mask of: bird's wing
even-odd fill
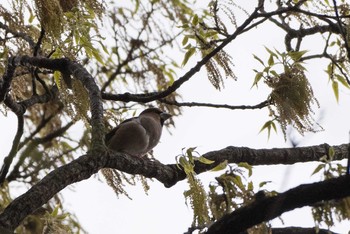
[[[117,126],[110,131],[105,135],[105,142],[108,146],[108,143],[115,134],[118,129],[119,129],[121,125],[127,122],[129,122],[137,119],[139,117],[132,117],[134,118],[130,118],[123,121]]]

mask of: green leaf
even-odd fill
[[[182,166],[184,171],[186,174],[187,175],[192,174],[194,172],[193,167],[184,157],[180,157],[179,162],[181,166]]]
[[[198,158],[198,162],[199,161],[204,164],[211,164],[215,162],[215,161],[210,160],[202,156]]]
[[[103,50],[106,54],[109,54],[109,52],[107,48],[103,45],[101,41],[98,41],[101,46]]]
[[[243,185],[242,178],[239,176],[235,176],[233,179],[233,181],[242,191],[245,190],[244,183]]]
[[[265,66],[264,63],[260,58],[253,54],[254,59],[255,59],[260,62],[263,66]]]
[[[199,15],[195,14],[192,20],[192,24],[195,26],[198,24],[199,20],[198,16]]]
[[[271,54],[268,60],[268,65],[270,66],[274,65],[274,60],[272,55]]]
[[[302,50],[304,51],[294,51],[288,52],[288,55],[295,61],[299,61],[304,54],[308,52],[307,50]]]
[[[338,82],[337,82],[333,80],[332,84],[332,88],[337,102],[339,102],[339,91]]]
[[[335,75],[338,81],[344,86],[349,89],[350,89],[350,86],[344,77],[338,74]]]
[[[270,70],[272,71],[268,71],[275,77],[278,77],[280,75],[274,70]]]
[[[253,183],[250,181],[248,184],[248,189],[249,191],[253,191],[254,187]]]
[[[69,213],[65,213],[67,214],[62,214],[57,216],[56,219],[60,220],[64,220],[65,218],[69,216]]]
[[[93,56],[99,63],[103,65],[105,64],[98,50],[94,49],[91,50]]]
[[[210,31],[206,33],[205,32],[205,37],[214,37],[219,33],[216,31]]]
[[[262,72],[258,72],[255,77],[254,80],[252,87],[256,85],[256,87],[259,81],[260,81],[263,76],[263,73]]]
[[[278,57],[277,54],[270,50],[269,48],[265,47],[265,48],[268,52],[269,54],[277,58]]]
[[[237,164],[239,167],[242,167],[248,170],[248,172],[249,178],[252,174],[252,166],[245,162],[241,162]]]
[[[184,59],[182,63],[182,66],[185,66],[190,58],[195,52],[195,48],[193,47],[191,47],[186,53],[184,57]]]
[[[209,171],[214,171],[212,172],[217,171],[218,171],[222,170],[226,168],[228,164],[228,161],[226,160],[222,162],[216,166],[212,169]]]
[[[330,158],[330,161],[332,161],[335,155],[335,152],[334,147],[330,147],[328,151],[328,154]]]
[[[259,184],[259,188],[263,187],[264,186],[269,183],[271,183],[271,181],[264,181],[260,183]]]
[[[188,36],[184,36],[183,40],[182,41],[182,45],[185,46],[188,42],[189,37]]]
[[[58,214],[59,209],[59,205],[57,204],[51,214],[51,216],[56,217]]]
[[[28,6],[29,13],[30,13],[28,21],[30,24],[34,21],[35,17],[35,13],[34,15],[32,11]]]
[[[191,147],[187,149],[186,152],[187,155],[189,159],[189,162],[194,163],[193,154],[193,153],[196,148],[197,147]]]
[[[312,173],[311,175],[313,175],[317,173],[326,166],[324,165],[326,164],[319,164]]]
[[[333,64],[331,63],[329,63],[326,70],[324,71],[329,75],[327,76],[331,77],[333,73]]]
[[[59,90],[61,88],[61,84],[60,73],[59,71],[54,71],[53,77],[54,75],[54,81],[58,88]]]
[[[321,157],[320,160],[322,162],[328,163],[326,162],[328,162],[328,158],[327,155],[325,155]]]
[[[259,132],[260,133],[264,130],[266,129],[268,132],[268,139],[270,138],[271,128],[274,129],[275,132],[277,132],[277,129],[275,123],[274,124],[273,120],[269,120],[271,121],[268,121],[264,124]]]

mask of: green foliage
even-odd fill
[[[337,102],[339,102],[339,83],[344,87],[348,89],[350,89],[350,87],[348,79],[349,79],[345,74],[349,72],[348,68],[345,66],[344,62],[341,62],[337,64],[337,65],[332,62],[330,63],[329,63],[326,70],[325,71],[327,74],[332,85],[332,89]]]
[[[218,32],[219,29],[214,27],[213,22],[222,22],[224,16],[220,14],[217,14],[218,8],[217,10],[212,1],[209,5],[210,12],[204,11],[201,15],[197,14],[194,14],[190,23],[185,24],[181,26],[184,30],[185,33],[183,38],[182,43],[186,52],[183,59],[182,66],[186,65],[190,58],[197,52],[201,53],[202,58],[209,54],[214,49],[218,46],[219,42],[223,40],[223,35]],[[224,82],[223,78],[224,76],[236,79],[233,69],[234,64],[233,63],[232,58],[228,53],[221,49],[211,60],[209,60],[205,65],[208,75],[208,79],[215,88],[219,90],[224,87]],[[234,12],[230,10],[228,11],[232,14],[231,19],[234,23]],[[228,36],[227,30],[224,36]],[[226,14],[225,10],[222,14]],[[222,27],[225,24],[221,24]]]
[[[100,171],[107,183],[114,191],[117,196],[125,196],[131,200],[132,199],[130,195],[128,193],[126,189],[126,185],[137,186],[140,182],[142,186],[145,193],[147,195],[150,188],[150,187],[147,181],[147,180],[148,179],[141,175],[129,175],[123,172],[113,169],[108,168],[104,168],[100,170]]]
[[[268,131],[268,140],[270,137],[271,129],[272,129],[276,132],[277,132],[277,128],[276,125],[273,120],[269,120],[271,121],[268,121],[264,124],[260,130],[261,133],[263,131],[266,130]]]
[[[187,176],[187,181],[189,185],[189,189],[184,192],[185,197],[189,202],[194,213],[194,217],[192,226],[203,231],[210,223],[220,219],[223,216],[255,200],[254,186],[252,181],[246,181],[245,174],[248,174],[248,178],[253,174],[253,167],[246,163],[240,163],[234,168],[230,165],[228,170],[223,174],[215,178],[217,182],[209,184],[209,193],[207,194],[203,185],[196,175],[194,169],[196,161],[209,164],[213,163],[213,162],[202,157],[201,158],[194,148],[188,148],[182,155],[177,157],[178,167],[183,169]],[[268,230],[270,225],[264,223],[253,227],[249,231],[249,233],[262,233],[263,230]],[[261,189],[270,182],[260,182],[259,189]],[[267,196],[274,195],[274,192],[264,191]],[[221,169],[228,164],[225,162],[218,167]]]
[[[269,106],[270,112],[274,119],[265,123],[261,130],[268,130],[269,137],[271,129],[277,130],[274,121],[277,121],[280,125],[283,133],[286,138],[286,130],[288,125],[291,125],[298,130],[301,135],[308,131],[315,132],[316,130],[314,129],[315,123],[312,117],[313,112],[312,108],[313,104],[318,105],[318,102],[314,95],[311,87],[304,72],[305,69],[300,61],[300,60],[307,51],[300,51],[296,52],[292,51],[287,53],[281,53],[277,50],[273,51],[267,48],[266,49],[269,54],[267,65],[259,58],[254,54],[254,58],[260,62],[264,67],[263,71],[259,71],[255,70],[256,74],[253,86],[257,86],[260,80],[263,78],[265,82],[272,90],[269,96],[271,105]],[[284,72],[279,72],[275,69],[280,69],[281,66]]]
[[[67,113],[73,121],[83,120],[86,124],[88,126],[89,119],[88,114],[88,112],[90,109],[89,97],[87,91],[80,82],[76,80],[72,80],[72,90],[68,89],[66,85],[65,85],[63,89],[61,89],[62,96],[62,100],[66,106],[67,107],[66,112],[67,110]]]
[[[343,220],[350,220],[350,198],[341,199],[333,200],[315,204],[312,208],[312,214],[315,221],[317,225],[326,224],[329,228],[335,225],[335,219],[339,222]],[[321,158],[322,163],[317,166],[313,171],[312,175],[318,175],[320,174],[323,180],[334,178],[338,177],[346,173],[346,167],[338,162],[333,162],[335,153],[334,148],[330,147],[327,155]]]
[[[215,221],[237,209],[250,203],[256,199],[254,190],[254,186],[253,182],[248,180],[245,175],[251,176],[253,171],[251,166],[246,163],[240,163],[235,168],[231,166],[229,168],[225,173],[215,178],[217,182],[209,184],[209,203],[210,211],[212,215],[212,220]],[[267,233],[269,230],[269,223],[262,223],[262,224],[255,226],[248,230],[248,233]],[[272,196],[276,193],[272,192],[264,191],[265,196]],[[268,182],[260,182],[259,189],[263,189],[263,188]]]
[[[199,161],[206,164],[210,164],[214,162],[209,160],[201,156],[198,156],[198,154],[195,150],[195,148],[188,148],[182,155],[177,157],[177,161],[178,167],[183,169],[187,176],[187,181],[189,185],[189,189],[184,192],[184,196],[189,202],[194,214],[192,225],[194,227],[204,227],[208,225],[210,221],[209,214],[208,199],[207,194],[203,185],[200,180],[196,176],[194,169],[195,161]],[[197,153],[197,156],[193,155]]]

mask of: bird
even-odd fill
[[[108,148],[112,150],[128,154],[128,155],[138,157],[143,157],[155,147],[158,143],[160,139],[164,122],[171,117],[171,115],[157,108],[152,107],[145,110],[140,113],[138,117],[134,117],[126,120],[121,123],[116,127],[106,134],[105,141]]]

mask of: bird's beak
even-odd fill
[[[164,112],[160,114],[160,118],[164,121],[170,118],[171,117],[173,116],[167,113]]]

